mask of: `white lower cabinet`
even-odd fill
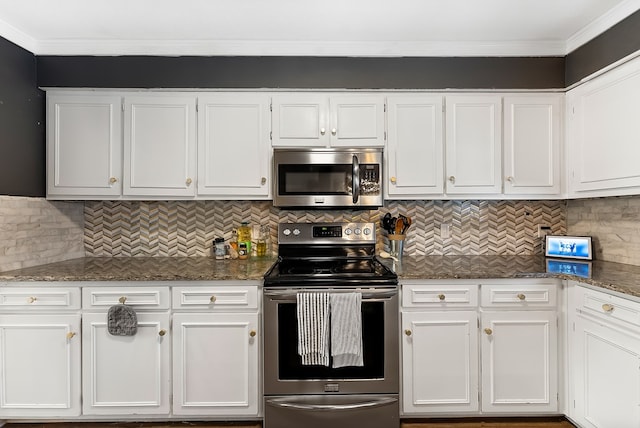
[[[515,280],[495,280],[480,283],[467,280],[435,281],[404,281],[402,288],[402,325],[403,330],[402,353],[402,407],[404,415],[446,416],[452,412],[459,414],[494,414],[499,415],[558,414],[558,333],[556,296],[560,281],[519,279]]]
[[[77,417],[81,412],[80,314],[80,290],[71,288],[63,289],[31,288],[23,286],[14,288],[0,288],[0,377],[0,418]]]
[[[83,288],[84,306],[82,333],[83,401],[83,415],[113,415],[124,416],[147,415],[170,415],[170,359],[171,351],[169,301],[169,291],[167,287],[112,287],[103,286]],[[131,336],[117,336],[109,333],[107,310],[111,305],[126,304],[135,310],[138,324],[136,334]]]
[[[571,385],[570,394],[569,416],[583,428],[640,428],[640,303],[620,298],[572,284],[569,289],[569,376]]]
[[[236,284],[213,287],[173,287],[173,307],[176,312],[173,316],[173,414],[180,415],[228,417],[257,417],[260,413],[259,403],[262,395],[259,372],[259,355],[260,349],[258,295],[257,286]]]

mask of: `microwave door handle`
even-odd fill
[[[352,190],[353,204],[357,204],[360,192],[360,168],[357,156],[353,154],[352,169]]]

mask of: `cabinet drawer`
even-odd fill
[[[435,308],[454,307],[473,307],[477,306],[478,300],[478,286],[475,284],[465,284],[428,283],[424,284],[403,284],[402,289],[402,307],[431,307]]]
[[[138,309],[168,309],[170,306],[170,296],[168,287],[88,287],[83,289],[83,307],[86,309],[107,309],[113,305],[124,303]]]
[[[3,310],[31,308],[38,309],[80,309],[80,288],[65,288],[41,287],[17,288],[7,287],[5,288],[0,288],[0,306]]]
[[[172,292],[173,309],[195,309],[218,310],[249,309],[258,309],[258,291],[257,286],[239,285],[231,285],[227,286],[179,287],[173,287]]]
[[[604,293],[590,290],[579,287],[579,299],[577,304],[577,308],[586,313],[597,315],[609,319],[631,324],[635,326],[640,326],[640,303]]]
[[[556,306],[557,300],[557,292],[558,284],[554,282],[547,283],[543,282],[539,283],[520,283],[498,284],[481,284],[480,291],[481,306],[495,308],[504,307],[525,309],[523,308],[533,307],[537,308],[544,307],[552,308]]]

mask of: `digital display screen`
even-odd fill
[[[545,255],[549,257],[568,258],[588,260],[592,260],[592,246],[591,237],[559,236],[546,235],[546,246]]]

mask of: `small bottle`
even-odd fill
[[[261,226],[259,235],[256,244],[256,255],[259,257],[263,257],[267,255],[268,239],[268,230],[266,226]]]
[[[215,238],[214,243],[215,247],[214,251],[215,259],[218,260],[223,260],[225,256],[226,253],[224,241],[224,238]]]
[[[247,257],[251,252],[251,229],[248,222],[242,222],[240,227],[238,228],[237,233],[238,245],[244,242],[246,245]]]
[[[229,242],[230,247],[234,249],[237,253],[238,247],[238,241],[237,230],[235,229],[232,230],[232,235]]]
[[[237,245],[239,245],[238,252],[238,258],[242,260],[247,259],[249,254],[248,253],[247,243],[242,241]]]

